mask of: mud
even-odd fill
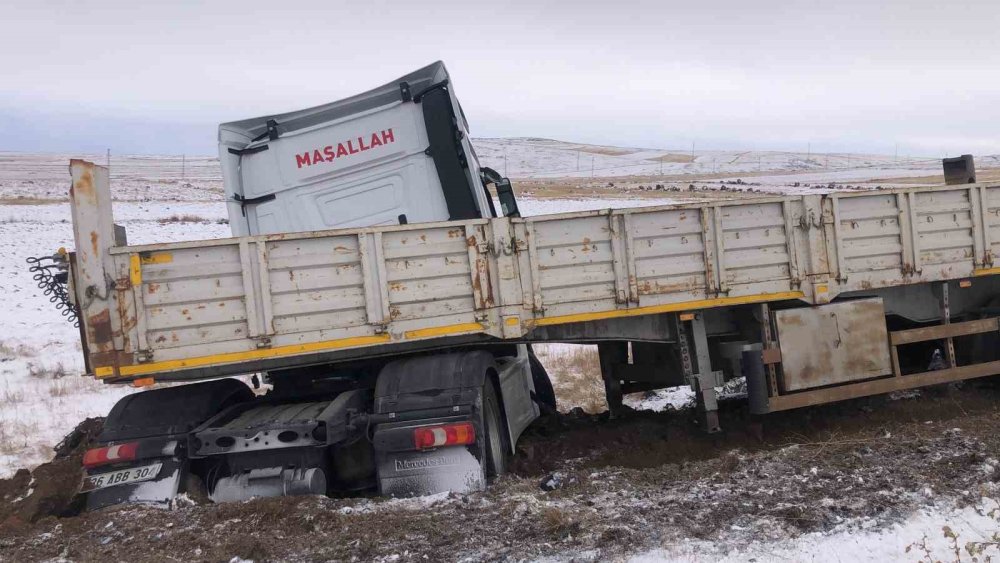
[[[56,446],[53,460],[39,466],[30,472],[24,469],[18,471],[12,478],[0,480],[0,534],[6,531],[22,529],[27,525],[48,518],[72,516],[78,514],[82,508],[76,495],[81,483],[81,470],[83,454],[89,448],[101,430],[103,418],[91,418],[83,421]]]
[[[608,560],[693,538],[717,542],[721,549],[755,539],[785,539],[812,532],[890,526],[922,506],[944,501],[961,504],[1000,494],[1000,391],[991,386],[969,385],[964,388],[902,400],[863,400],[770,416],[760,426],[739,403],[723,404],[723,434],[706,436],[696,426],[693,412],[633,413],[611,421],[605,416],[551,416],[532,427],[522,441],[511,473],[484,493],[403,499],[305,497],[261,500],[225,505],[185,504],[172,510],[132,506],[61,518],[49,515],[0,524],[0,561],[35,561],[62,557],[76,561],[119,560],[142,561],[228,561],[234,557],[264,561],[380,560],[514,560],[547,556]]]

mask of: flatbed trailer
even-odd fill
[[[705,410],[714,411],[714,387],[728,377],[747,375],[752,410],[761,413],[1000,373],[996,355],[955,351],[956,338],[995,338],[999,324],[989,312],[998,291],[996,257],[1000,251],[1000,185],[988,183],[763,197],[526,217],[505,217],[132,246],[114,225],[107,169],[74,159],[71,196],[76,242],[71,278],[80,314],[88,371],[108,383],[186,381],[492,343],[582,342],[600,344],[602,369],[613,411],[624,392],[682,384],[693,385]],[[901,347],[923,343],[937,347],[944,363],[940,370],[921,368],[931,351],[909,362]]]

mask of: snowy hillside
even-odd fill
[[[829,176],[832,172],[838,181],[856,181],[879,177],[921,176],[940,173],[940,158],[846,153],[828,154],[769,151],[710,151],[683,149],[674,150],[590,145],[535,138],[506,138],[502,139],[480,138],[473,141],[481,163],[513,178],[608,177],[760,173],[764,172],[807,173]],[[1000,155],[976,156],[977,168],[1000,167]]]

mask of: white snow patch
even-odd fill
[[[996,500],[984,498],[974,506],[958,508],[943,504],[916,512],[907,519],[886,529],[861,531],[856,528],[875,528],[875,522],[844,522],[830,532],[806,534],[796,538],[775,542],[752,541],[746,544],[689,540],[634,556],[628,560],[633,563],[645,563],[659,561],[719,562],[774,561],[798,562],[802,561],[831,562],[886,561],[927,559],[923,547],[929,550],[929,559],[950,561],[954,559],[953,544],[945,535],[943,527],[948,526],[958,537],[957,544],[960,550],[969,542],[989,541],[992,534],[1000,531],[1000,522],[989,512],[998,506]],[[990,546],[983,555],[1000,556],[1000,550]]]
[[[681,386],[642,393],[638,393],[627,395],[623,402],[628,406],[636,410],[646,410],[660,412],[670,409],[680,409],[693,405],[695,400],[695,394],[689,386]]]

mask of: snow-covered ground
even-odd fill
[[[788,181],[787,173],[805,174],[801,182],[862,181],[870,179],[921,176],[940,174],[942,157],[896,155],[858,154],[820,154],[807,152],[714,150],[660,149],[596,146],[545,139],[524,138],[502,139],[481,138],[473,140],[481,163],[513,178],[591,178],[641,176],[646,177],[683,175],[781,173],[775,176],[755,177],[754,182],[783,185]],[[979,168],[1000,166],[1000,155],[977,156],[976,161]]]
[[[921,509],[902,522],[883,528],[861,522],[861,530],[856,529],[858,522],[845,522],[831,531],[806,534],[790,540],[776,542],[756,541],[737,546],[691,540],[631,557],[629,563],[650,563],[662,561],[737,563],[750,561],[785,562],[844,562],[931,561],[994,561],[1000,554],[995,536],[1000,526],[1000,504],[996,499],[984,497],[970,506],[957,506],[951,502],[944,502]],[[965,548],[970,543],[980,551],[976,560]]]

